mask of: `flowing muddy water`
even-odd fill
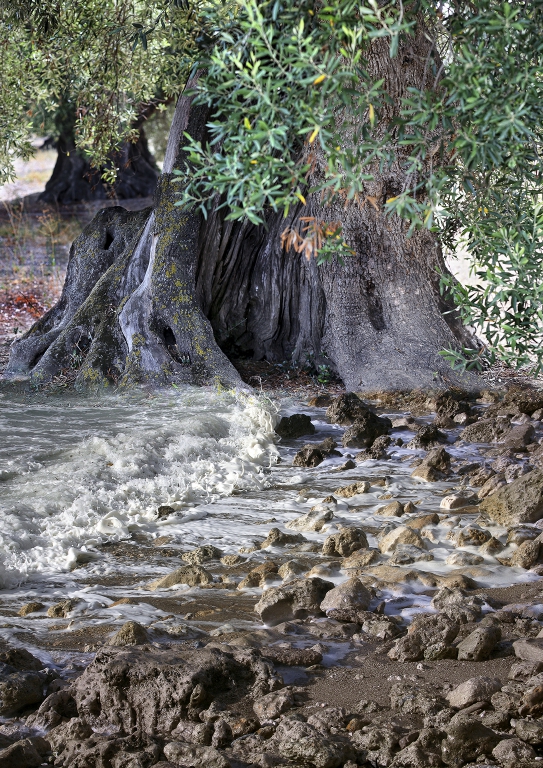
[[[344,526],[361,526],[366,530],[370,547],[377,547],[377,533],[405,522],[378,515],[379,508],[395,499],[416,504],[416,515],[439,511],[440,498],[453,490],[459,478],[430,484],[411,477],[411,460],[425,452],[391,446],[389,459],[367,461],[343,472],[338,469],[355,450],[338,447],[340,454],[311,469],[292,467],[293,454],[305,443],[334,436],[340,444],[343,428],[326,422],[324,409],[310,408],[291,399],[276,403],[261,396],[238,395],[189,388],[159,395],[110,396],[99,400],[41,395],[27,400],[6,394],[0,395],[0,476],[1,552],[0,637],[37,653],[45,662],[63,665],[76,654],[84,653],[81,663],[129,618],[153,630],[155,641],[184,639],[202,630],[221,634],[261,625],[252,609],[263,589],[235,589],[244,574],[265,560],[302,559],[325,579],[338,583],[349,577],[320,552],[324,538]],[[446,562],[453,552],[479,553],[478,547],[454,547],[447,534],[476,520],[477,512],[447,512],[426,543],[431,559],[412,562],[404,568],[419,576],[379,590],[379,600],[385,600],[385,612],[409,619],[417,612],[431,610],[432,579],[457,570],[458,566]],[[288,532],[284,526],[341,487],[366,478],[371,484],[369,492],[346,499],[338,498],[333,519],[319,532],[303,532],[307,542],[294,549],[258,548],[272,526]],[[154,592],[145,590],[151,581],[185,564],[182,555],[203,544],[216,546],[224,556],[245,552],[243,566],[230,569],[216,561],[204,564],[214,575],[214,583],[202,588],[183,585]],[[489,553],[474,567],[461,569],[481,587],[502,587],[540,579],[534,572],[503,566]],[[309,413],[317,432],[310,437],[280,442],[273,430],[279,414]],[[448,449],[457,463],[478,458],[477,445],[454,445],[460,429],[448,431]],[[62,618],[47,616],[47,608],[67,598],[75,602]],[[44,607],[26,616],[18,616],[22,604],[39,600]],[[505,543],[506,529],[484,524],[491,534]],[[392,436],[410,440],[414,432],[395,428]],[[333,664],[342,644],[330,652],[328,662]],[[157,508],[166,506],[172,509],[159,518]],[[381,555],[379,562],[386,566],[389,557]],[[282,583],[278,577],[265,586]]]

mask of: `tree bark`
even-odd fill
[[[46,382],[70,372],[78,386],[191,383],[221,382],[230,386],[241,386],[241,379],[225,355],[328,365],[339,374],[348,389],[359,391],[412,389],[418,387],[473,386],[475,378],[454,373],[438,352],[444,348],[475,344],[448,302],[440,295],[438,270],[445,270],[436,236],[424,230],[408,238],[406,221],[383,215],[384,200],[400,191],[406,181],[400,163],[375,178],[365,191],[374,203],[325,206],[316,198],[290,212],[288,219],[269,213],[266,227],[225,220],[225,211],[216,205],[205,223],[198,213],[174,206],[179,186],[173,179],[173,169],[184,167],[183,132],[205,139],[207,111],[184,96],[178,102],[153,209],[132,214],[119,207],[101,211],[73,246],[61,301],[13,346],[6,376],[29,377],[32,383]],[[296,227],[307,214],[321,220],[342,222],[343,236],[354,253],[341,265],[337,258],[322,266],[281,248],[280,236],[285,227]],[[396,106],[408,87],[423,78],[429,53],[428,38],[421,34],[403,43],[397,59],[390,61],[385,41],[376,41],[370,65],[385,81]]]

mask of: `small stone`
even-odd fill
[[[277,718],[281,714],[291,709],[294,704],[294,699],[292,693],[287,689],[273,692],[265,695],[257,699],[253,705],[253,710],[261,722]]]
[[[446,558],[445,564],[459,567],[477,565],[484,562],[484,558],[476,554],[463,551],[458,552],[454,552]]]
[[[401,566],[423,561],[430,561],[434,560],[434,556],[430,553],[416,546],[403,544],[399,544],[396,548],[393,554],[388,561],[390,565],[397,565]]]
[[[468,497],[456,494],[452,494],[444,497],[441,501],[440,508],[446,510],[453,510],[462,508],[468,506],[472,505],[474,503],[474,499],[472,496]]]
[[[516,656],[524,661],[535,662],[543,662],[543,638],[523,638],[513,642],[513,648]]]
[[[397,547],[402,544],[413,545],[426,550],[426,546],[420,535],[414,530],[405,526],[399,526],[384,536],[379,543],[379,548],[382,553],[394,552]]]
[[[301,574],[305,573],[308,569],[307,565],[296,560],[290,560],[281,565],[278,570],[278,574],[282,579],[286,580]]]
[[[159,589],[164,589],[181,584],[185,584],[191,586],[198,586],[212,583],[213,577],[211,573],[201,566],[197,565],[187,565],[179,568],[171,573],[156,580],[150,583],[146,588],[153,591]]]
[[[491,534],[488,530],[482,529],[476,524],[471,524],[457,531],[450,531],[446,538],[454,541],[455,546],[459,547],[472,546],[479,546],[483,544],[491,538]]]
[[[429,482],[434,482],[443,478],[450,471],[450,454],[442,447],[431,450],[426,457],[415,469],[410,476]]]
[[[81,602],[79,599],[66,599],[50,607],[47,612],[47,616],[51,618],[66,618],[72,610],[73,611],[77,604]]]
[[[487,554],[494,555],[502,551],[504,548],[503,544],[497,539],[495,537],[491,537],[491,538],[481,545],[479,551],[483,554]]]
[[[150,642],[150,639],[146,629],[140,624],[134,621],[128,621],[123,625],[113,637],[106,643],[111,646],[122,646],[146,644]]]
[[[275,428],[275,432],[281,437],[285,439],[294,439],[315,433],[315,428],[311,421],[310,415],[302,414],[294,414],[287,417],[282,417]]]
[[[368,547],[366,535],[362,529],[354,528],[349,528],[327,537],[323,545],[322,554],[330,556],[348,557],[354,552]]]
[[[168,505],[160,505],[157,510],[157,519],[165,519],[171,515],[175,514],[176,510],[172,507]]]
[[[306,445],[296,453],[293,462],[293,466],[311,467],[315,467],[322,463],[325,457],[321,450],[315,445],[308,444]]]
[[[389,504],[382,507],[379,507],[376,513],[378,515],[388,517],[398,517],[404,514],[404,508],[402,504],[398,501],[394,501]]]
[[[320,531],[326,523],[330,521],[334,516],[333,512],[330,508],[326,508],[314,508],[307,513],[286,523],[286,528],[302,531]]]
[[[428,514],[425,514],[412,519],[405,522],[404,525],[412,529],[421,530],[429,525],[438,525],[440,521],[439,515],[436,513],[432,513]]]
[[[367,611],[371,602],[372,596],[371,592],[356,578],[352,578],[327,592],[320,606],[321,610],[331,617],[344,621],[356,621],[359,611]]]
[[[346,426],[350,425],[359,418],[365,416],[370,410],[366,405],[358,396],[353,393],[346,393],[339,396],[331,403],[326,412],[326,417],[330,423]]]
[[[541,721],[525,720],[517,720],[515,723],[515,730],[517,737],[523,741],[535,746],[540,746],[543,742],[543,724]]]
[[[356,570],[359,569],[362,573],[366,567],[376,560],[378,556],[378,551],[374,549],[360,550],[356,551],[351,555],[342,561],[341,566],[342,570],[350,571],[352,568],[357,576]]]
[[[237,554],[230,554],[222,557],[219,561],[224,565],[229,566],[233,566],[242,563],[246,559]]]
[[[458,660],[481,661],[488,659],[491,653],[501,639],[501,631],[499,627],[495,626],[481,627],[476,629],[458,645]]]
[[[334,491],[334,495],[343,498],[351,498],[356,495],[360,494],[364,494],[369,491],[371,486],[369,481],[359,481],[347,486],[339,488]]]
[[[182,555],[182,559],[186,562],[192,565],[201,565],[202,563],[220,559],[222,555],[221,550],[211,545],[203,545],[189,552],[187,552]]]
[[[41,610],[46,606],[42,603],[37,601],[32,601],[22,606],[18,613],[19,616],[23,617]]]
[[[470,679],[462,683],[455,688],[447,695],[447,699],[451,707],[458,709],[462,709],[471,705],[479,701],[489,702],[494,693],[501,690],[502,684],[498,678],[492,678],[481,676]]]
[[[284,547],[288,545],[301,544],[307,540],[300,534],[290,534],[283,532],[277,528],[271,528],[265,540],[261,545],[260,548],[265,549],[269,547]]]

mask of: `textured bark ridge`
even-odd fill
[[[49,381],[67,369],[77,372],[76,385],[149,383],[158,386],[179,382],[203,383],[217,381],[240,387],[241,379],[225,355],[239,355],[278,362],[289,360],[330,365],[350,389],[361,391],[461,385],[468,388],[474,379],[454,373],[439,354],[440,349],[476,344],[440,292],[438,270],[445,270],[437,239],[426,230],[407,237],[408,224],[397,217],[384,217],[383,208],[386,198],[398,194],[406,183],[400,162],[385,173],[378,173],[365,190],[372,203],[326,206],[317,199],[292,211],[288,219],[270,213],[266,228],[225,220],[225,210],[213,209],[206,221],[193,211],[184,211],[174,205],[180,184],[173,182],[173,169],[184,167],[183,132],[203,138],[208,114],[205,108],[191,106],[190,98],[182,97],[177,107],[153,210],[133,214],[117,207],[100,212],[74,244],[61,301],[13,346],[7,377],[30,377],[31,383]],[[281,247],[280,232],[309,215],[325,221],[341,221],[344,237],[355,255],[321,266]],[[392,62],[385,42],[377,41],[371,63],[375,74],[384,77],[395,104],[408,87],[425,76],[429,44],[424,34],[408,42]],[[316,175],[323,158],[315,157]]]
[[[59,303],[42,318],[13,346],[5,378],[28,378],[34,386],[49,382],[61,374],[75,374],[75,386],[95,388],[113,383],[123,386],[134,384],[168,385],[174,383],[219,383],[229,386],[244,387],[239,375],[215,342],[212,328],[195,300],[195,277],[197,246],[203,221],[201,216],[174,206],[179,186],[172,184],[174,168],[184,162],[183,153],[178,150],[184,130],[198,137],[205,129],[207,110],[190,108],[190,98],[182,97],[177,108],[153,209],[132,213],[118,207],[102,210],[73,244],[64,289]]]

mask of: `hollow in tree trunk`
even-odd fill
[[[445,270],[436,236],[426,231],[407,237],[407,224],[397,217],[384,217],[383,202],[404,183],[400,166],[378,175],[366,191],[377,204],[324,207],[317,199],[292,211],[287,219],[270,213],[265,227],[227,220],[217,201],[206,222],[195,210],[184,210],[174,205],[180,186],[173,182],[172,170],[185,167],[185,154],[181,149],[183,132],[205,139],[207,109],[192,105],[189,97],[182,96],[177,106],[153,208],[135,214],[118,207],[101,211],[73,245],[61,301],[13,345],[6,377],[29,377],[32,383],[46,382],[71,370],[78,386],[142,383],[163,386],[179,383],[220,383],[241,387],[241,379],[226,356],[241,355],[274,362],[288,360],[329,365],[350,389],[361,391],[471,384],[472,380],[454,373],[438,353],[441,349],[474,343],[446,299],[440,295],[438,270]],[[342,266],[337,259],[322,266],[281,248],[280,233],[287,227],[296,227],[302,215],[342,222],[344,237],[354,253]],[[374,59],[375,69],[386,75],[391,92],[398,98],[420,73],[428,43],[423,39],[406,42],[410,49],[391,62],[378,47]],[[423,50],[412,54],[418,43]]]

